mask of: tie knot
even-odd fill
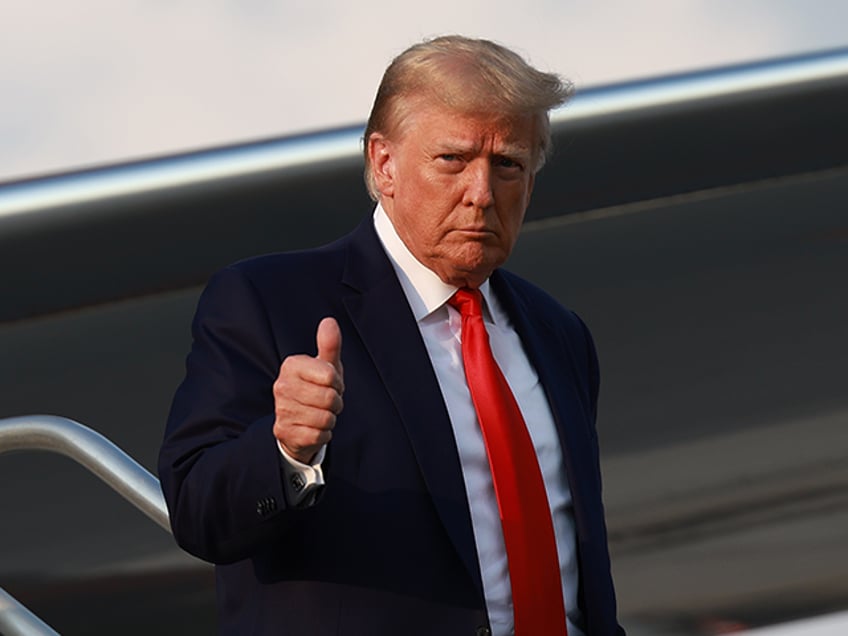
[[[448,301],[451,306],[458,310],[463,317],[474,316],[482,316],[482,295],[479,289],[459,288]]]

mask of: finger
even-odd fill
[[[300,405],[307,407],[327,410],[337,415],[343,410],[343,398],[337,386],[307,382],[289,382],[285,380],[279,380],[272,386],[276,405]]]
[[[300,354],[286,357],[281,364],[279,372],[272,388],[276,400],[289,399],[306,403],[314,403],[314,398],[309,397],[318,393],[323,393],[325,389],[331,389],[341,397],[344,389],[342,377],[338,370],[330,364],[308,355]]]
[[[333,436],[332,432],[336,423],[336,417],[331,413],[327,411],[308,409],[298,406],[292,411],[285,409],[278,409],[277,418],[273,428],[273,434],[290,455],[302,461],[309,462],[311,457],[325,444],[329,443]]]
[[[275,427],[282,432],[293,429],[321,431],[330,431],[334,429],[337,421],[337,416],[331,411],[294,403],[287,403],[279,406],[276,410],[276,416]]]
[[[333,317],[326,317],[319,323],[316,334],[316,342],[318,350],[317,358],[323,361],[328,362],[335,367],[338,372],[341,373],[341,352],[342,340],[341,331],[337,322]]]

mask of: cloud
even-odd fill
[[[0,179],[74,166],[160,154],[365,120],[381,73],[390,59],[413,41],[448,31],[493,38],[517,49],[539,67],[560,72],[585,85],[776,55],[784,52],[845,44],[848,38],[838,26],[848,23],[848,10],[837,0],[817,3],[815,12],[791,0],[758,0],[738,2],[654,0],[605,2],[534,0],[519,5],[501,0],[433,0],[418,8],[394,2],[361,3],[252,0],[77,0],[68,3],[12,0],[0,12]]]

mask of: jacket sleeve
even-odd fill
[[[193,345],[186,362],[186,376],[174,397],[159,458],[159,473],[175,539],[183,549],[205,560],[222,564],[246,558],[277,534],[287,518],[280,459],[273,435],[274,407],[272,388],[281,362],[268,317],[253,284],[237,269],[228,268],[215,275],[201,296],[192,327]]]

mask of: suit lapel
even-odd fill
[[[417,462],[441,520],[457,551],[482,594],[482,584],[463,478],[450,420],[422,338],[401,286],[378,238],[369,216],[352,235],[342,282],[352,291],[343,300],[349,316],[372,359],[410,440]]]
[[[548,316],[540,315],[538,307],[530,308],[526,299],[522,297],[501,271],[496,271],[491,278],[493,289],[513,322],[514,327],[521,340],[528,358],[535,369],[544,388],[554,418],[565,463],[567,476],[574,506],[577,533],[581,540],[589,538],[590,534],[585,504],[592,500],[592,488],[595,472],[592,467],[593,450],[588,428],[585,424],[590,417],[579,389],[583,385],[578,374],[573,351],[562,342],[561,329],[556,329],[548,320]]]

